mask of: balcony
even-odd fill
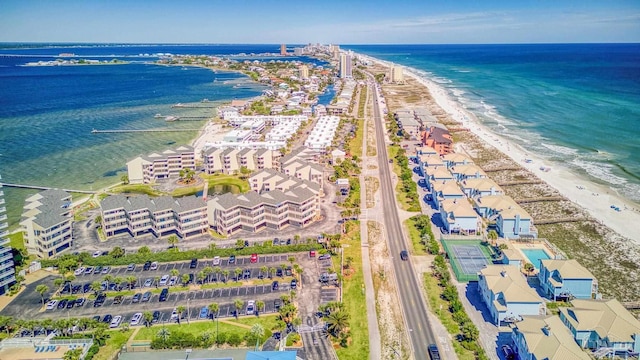
[[[0,255],[0,263],[4,262],[5,261],[14,259],[13,258],[13,256],[12,252],[7,252],[6,254],[2,255]]]
[[[1,222],[0,223],[0,230],[2,230],[8,228],[8,224],[3,222]],[[2,219],[0,219],[0,221],[4,220]],[[6,219],[6,216],[5,217]]]
[[[0,205],[6,204],[5,203],[5,202],[4,198],[1,197],[2,195],[0,194]]]
[[[10,240],[9,238],[1,237],[0,238],[0,246],[5,246],[10,244]]]
[[[6,212],[6,207],[0,207],[0,213]]]
[[[7,237],[9,234],[9,232],[5,230],[6,231],[0,231],[0,238],[3,237]]]

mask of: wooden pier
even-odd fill
[[[57,188],[41,186],[33,185],[20,184],[8,183],[0,183],[3,187],[9,187],[27,189],[44,190],[48,190],[57,189]],[[68,192],[80,193],[87,194],[95,194],[98,192],[94,191],[83,190],[65,189],[59,189]]]
[[[152,133],[157,132],[155,133],[162,132],[186,132],[199,131],[202,129],[143,129],[121,130],[100,130],[94,129],[91,131],[93,134],[108,133]]]

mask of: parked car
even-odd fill
[[[257,263],[258,261],[258,254],[254,253],[252,255],[251,253],[250,262],[253,263]]]
[[[86,299],[84,298],[78,298],[77,300],[76,298],[75,305],[76,307],[80,307],[84,305],[86,301]]]
[[[96,266],[94,269],[93,274],[100,274],[103,268],[102,266]]]
[[[296,289],[297,287],[297,281],[298,280],[295,279],[291,280],[290,287],[292,289]]]
[[[221,261],[220,262],[220,258],[219,256],[215,256],[213,259],[213,266],[219,266]]]
[[[95,301],[93,306],[96,307],[102,306],[106,299],[106,295],[104,293],[100,293],[97,297]]]
[[[122,295],[118,295],[114,297],[113,304],[116,305],[122,303],[122,302],[124,298]],[[138,295],[137,293],[136,295]]]
[[[202,307],[200,311],[199,316],[200,319],[204,319],[208,318],[209,314],[209,309],[205,306],[206,307]]]
[[[66,299],[62,299],[64,300],[60,300],[57,307],[59,308],[57,309],[62,309],[66,307],[68,300]]]
[[[406,261],[408,260],[409,256],[407,251],[406,250],[402,250],[400,253],[400,256],[401,260]]]
[[[278,290],[279,286],[279,282],[277,281],[273,281],[272,286],[272,290]]]
[[[170,276],[168,275],[163,275],[160,280],[159,282],[159,286],[163,286],[167,285],[167,283],[169,279]]]
[[[81,267],[77,268],[74,272],[74,275],[77,276],[82,275],[84,272],[85,271],[85,267]]]
[[[93,267],[86,267],[84,273],[84,275],[89,275],[93,273]]]
[[[110,328],[115,328],[119,326],[122,319],[122,316],[118,315],[114,317],[110,323]]]
[[[153,316],[152,323],[155,323],[159,321],[161,313],[159,313],[161,312],[157,310],[153,312]]]
[[[315,257],[316,255],[316,251],[314,250],[310,250],[309,253],[309,257]]]
[[[149,271],[151,266],[151,261],[146,261],[143,266],[143,271]]]
[[[282,268],[277,268],[276,271],[276,276],[283,277],[283,272]]]
[[[197,266],[198,260],[195,258],[193,258],[190,263],[190,269],[195,269]]]
[[[255,300],[249,300],[247,304],[246,313],[246,315],[253,315],[255,311]]]
[[[175,321],[177,321],[179,317],[178,310],[177,312],[177,308],[174,308],[170,316],[170,320]]]
[[[89,283],[85,283],[83,286],[83,293],[86,293],[91,291],[91,284]]]
[[[331,255],[329,254],[323,254],[318,257],[318,260],[327,260],[331,258]]]
[[[111,268],[110,266],[106,266],[102,269],[101,273],[104,274],[108,274],[110,272]]]
[[[142,296],[142,294],[140,293],[136,293],[132,298],[132,303],[138,303],[140,300]]]
[[[168,297],[169,290],[168,288],[164,288],[161,292],[160,296],[159,297],[159,301],[162,302],[166,301]]]
[[[228,264],[234,264],[236,260],[236,256],[235,255],[231,255],[229,258]]]
[[[243,279],[250,279],[251,277],[251,271],[250,269],[246,269],[244,270],[243,271]]]
[[[101,251],[95,251],[92,255],[93,258],[97,258],[97,257],[101,256]]]
[[[281,305],[281,300],[279,299],[275,299],[274,302],[274,307],[275,311],[278,311],[280,309]]]
[[[149,279],[146,279],[143,285],[143,287],[148,287],[152,286],[153,282],[153,279],[151,278],[147,278]]]
[[[136,265],[132,263],[128,265],[127,270],[128,271],[134,271],[136,267]]]
[[[71,299],[73,300],[68,300],[66,307],[68,309],[70,309],[74,307],[75,303],[75,299]]]
[[[52,310],[57,307],[58,300],[50,300],[46,305],[46,309],[48,310]]]
[[[141,300],[143,302],[148,302],[150,299],[152,295],[153,294],[149,291],[148,291],[144,293]]]
[[[109,314],[108,314],[103,317],[102,322],[106,323],[110,323],[113,318],[113,316]]]
[[[158,268],[158,262],[152,262],[150,266],[150,270],[157,270]]]
[[[139,312],[140,313],[135,313],[132,317],[130,322],[130,326],[134,326],[139,325],[141,320],[142,320],[143,314]]]
[[[174,286],[177,282],[178,278],[177,276],[173,276],[169,279],[168,284],[170,286]]]

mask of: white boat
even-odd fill
[[[156,118],[160,118],[163,116],[159,113],[158,113],[153,117]]]

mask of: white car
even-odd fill
[[[160,280],[159,282],[159,286],[165,286],[167,283],[169,279],[169,275],[163,275]]]
[[[246,311],[246,315],[253,315],[255,311],[255,301],[253,300],[249,300],[247,306]]]
[[[171,286],[175,285],[177,283],[178,277],[176,276],[172,276],[169,280],[168,285]]]
[[[97,258],[97,257],[101,256],[101,251],[95,251],[92,255],[93,258]]]
[[[141,320],[142,320],[143,314],[139,312],[140,313],[135,313],[132,318],[130,322],[130,326],[134,326],[139,325]]]
[[[157,270],[158,268],[158,262],[152,262],[150,266],[150,270]]]
[[[220,258],[219,256],[215,256],[213,259],[213,266],[219,266],[220,264]]]
[[[111,328],[115,328],[119,326],[123,316],[117,315],[112,320],[109,327]]]
[[[178,308],[174,308],[170,317],[170,320],[175,321],[178,319],[179,315],[177,309]]]
[[[85,267],[81,267],[77,268],[74,272],[74,275],[77,276],[82,275],[84,272],[85,271]]]
[[[52,310],[56,308],[58,301],[59,300],[50,300],[46,305],[46,309],[48,310]]]
[[[143,287],[148,287],[152,286],[153,282],[153,279],[152,278],[148,278],[144,283]]]

